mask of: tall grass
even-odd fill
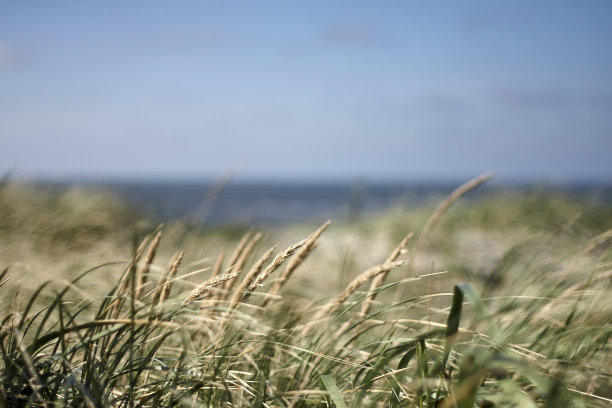
[[[553,236],[534,232],[507,250],[490,271],[453,271],[460,266],[451,262],[439,269],[427,269],[425,259],[441,242],[433,230],[453,202],[475,185],[473,181],[459,188],[425,224],[413,245],[406,230],[393,251],[355,277],[346,287],[324,301],[299,300],[299,287],[285,297],[286,282],[307,264],[329,223],[283,250],[261,248],[261,235],[247,233],[225,263],[225,252],[216,259],[209,278],[193,285],[189,279],[193,271],[181,264],[183,253],[177,253],[165,269],[157,259],[163,241],[160,229],[146,237],[105,297],[79,297],[79,284],[117,265],[105,265],[85,272],[49,297],[49,285],[43,282],[22,307],[15,304],[3,317],[0,332],[0,407],[28,406],[147,407],[175,406],[296,407],[332,406],[429,407],[608,407],[612,401],[609,336],[612,332],[610,230],[568,244],[563,237],[573,226],[565,225]],[[331,286],[333,269],[317,275],[322,287]],[[11,272],[9,268],[0,274],[0,285],[4,285]]]

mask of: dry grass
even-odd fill
[[[170,262],[167,272],[162,275],[159,281],[157,288],[156,293],[153,300],[158,299],[160,304],[164,302],[169,296],[171,289],[172,283],[175,277],[182,262],[184,255],[184,251],[178,251],[173,257]]]
[[[154,236],[148,248],[142,263],[136,270],[136,298],[138,298],[142,295],[149,273],[151,265],[155,257],[162,235],[161,228]]]
[[[542,201],[532,208],[550,218],[535,229],[533,213],[521,220],[520,214],[530,208],[524,199],[513,207],[508,200],[475,205],[475,210],[449,208],[463,194],[482,181],[482,177],[457,190],[436,211],[424,210],[363,221],[360,240],[349,225],[298,226],[278,232],[266,231],[286,247],[270,261],[277,247],[264,251],[259,247],[264,235],[249,230],[241,239],[214,243],[218,235],[192,236],[198,245],[208,239],[215,253],[184,254],[171,244],[181,231],[176,225],[166,225],[162,244],[160,231],[150,229],[127,262],[97,267],[58,290],[34,292],[25,305],[14,304],[4,319],[0,333],[0,406],[271,406],[296,407],[329,406],[464,407],[487,406],[501,407],[610,406],[612,390],[608,373],[611,304],[608,298],[612,265],[610,243],[612,219],[608,212],[581,205],[580,214],[568,204]],[[105,296],[96,297],[86,291],[86,280],[97,274],[118,278]],[[336,250],[347,246],[360,255],[347,268],[348,283],[338,290],[332,282],[346,255]],[[11,270],[0,273],[0,290],[9,291]],[[147,294],[147,280],[159,271],[159,281]],[[309,279],[321,294],[318,300],[307,292]],[[316,231],[296,244],[283,242],[307,235],[306,228]],[[417,243],[410,241],[411,231],[421,231]],[[224,266],[226,249],[235,248]],[[200,278],[203,270],[212,274],[208,279]],[[408,295],[396,297],[402,286]],[[417,252],[421,262],[412,263]],[[481,216],[488,224],[477,224]]]
[[[229,309],[231,310],[236,308],[239,303],[243,301],[244,297],[246,296],[246,292],[251,286],[256,277],[260,274],[261,270],[266,262],[270,259],[277,247],[278,246],[273,246],[260,257],[253,265],[244,277],[240,285],[234,292],[229,304]]]
[[[183,306],[187,306],[188,304],[192,302],[200,299],[209,292],[210,288],[215,288],[226,282],[234,279],[240,275],[235,272],[234,273],[230,273],[216,276],[204,282],[196,288],[187,296],[183,302]]]
[[[383,284],[390,269],[384,270],[373,279],[371,284],[368,296],[363,303],[361,309],[360,316],[365,318],[370,310],[376,296],[376,292]],[[413,235],[413,231],[405,237],[391,253],[385,261],[384,265],[390,264],[397,260],[400,254],[406,251],[406,246]]]
[[[313,252],[317,245],[317,240],[330,224],[332,222],[328,220],[311,235],[306,242],[298,252],[290,261],[282,273],[279,279],[277,279],[268,292],[269,296],[265,297],[261,307],[265,307],[270,300],[279,293],[284,283],[290,278],[293,273],[306,258]]]

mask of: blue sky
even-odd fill
[[[208,179],[240,166],[243,178],[306,179],[464,179],[491,170],[501,179],[548,180],[612,180],[612,23],[612,1],[414,2],[337,2],[73,1],[0,1],[0,173],[12,171],[16,177],[179,178]]]

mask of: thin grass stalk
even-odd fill
[[[136,251],[131,261],[120,279],[115,296],[115,298],[109,305],[107,309],[103,311],[100,317],[105,317],[108,310],[111,310],[110,317],[118,317],[125,300],[124,296],[129,287],[130,281],[129,277],[136,273],[137,266],[144,251],[145,246],[148,242],[148,238],[145,238]]]
[[[395,261],[376,266],[369,269],[358,276],[350,283],[340,295],[335,298],[332,304],[339,306],[347,300],[349,296],[355,292],[362,284],[377,276],[390,270],[408,264],[408,260],[403,260],[399,261]]]
[[[246,291],[251,285],[255,278],[260,272],[264,265],[270,258],[278,246],[275,245],[263,254],[258,260],[245,275],[240,285],[234,292],[230,301],[229,306],[229,310],[233,309],[241,302]]]
[[[138,268],[136,273],[135,290],[134,295],[136,299],[139,299],[141,295],[147,280],[151,265],[154,260],[162,235],[161,226],[160,226],[151,243],[143,260],[142,265]]]
[[[234,267],[240,256],[248,243],[252,233],[250,228],[241,238],[233,252],[229,260],[225,269],[225,273],[237,272]],[[220,302],[226,299],[228,291],[221,291],[215,295]]]
[[[44,383],[40,374],[36,369],[34,365],[32,357],[23,344],[23,334],[19,328],[15,328],[17,347],[22,357],[26,370],[29,374],[28,381],[30,384],[31,388],[36,396],[40,401],[42,405],[46,407],[49,406],[40,392],[42,389]]]
[[[367,270],[358,276],[352,281],[348,285],[343,292],[338,295],[335,299],[324,306],[317,312],[312,320],[317,321],[327,314],[331,313],[343,304],[361,285],[377,276],[378,275],[392,269],[409,264],[407,260],[402,260],[400,261],[395,261],[375,266]]]
[[[207,280],[197,287],[187,296],[183,302],[182,307],[185,307],[189,304],[195,301],[200,299],[209,292],[210,288],[213,288],[225,283],[227,281],[235,278],[240,275],[234,272],[221,275],[215,277]]]
[[[289,247],[284,251],[276,256],[270,264],[260,273],[252,284],[249,288],[250,293],[263,285],[263,281],[266,279],[275,271],[290,257],[300,248],[308,242],[309,238],[307,238]]]
[[[414,254],[420,253],[423,247],[427,242],[432,231],[442,217],[455,202],[468,192],[476,188],[493,177],[492,173],[485,173],[465,183],[453,191],[438,207],[432,216],[428,220],[419,237],[415,245]]]
[[[373,279],[369,290],[369,294],[367,298],[363,301],[359,315],[361,319],[367,316],[375,298],[377,293],[377,289],[383,284],[385,279],[388,274],[389,270],[385,270],[387,271],[382,272]],[[404,238],[395,248],[385,261],[384,264],[387,264],[396,261],[400,254],[404,252],[408,241],[413,237],[413,231],[404,237]]]
[[[428,220],[417,240],[412,255],[414,261],[421,254],[423,248],[428,241],[433,230],[443,216],[454,203],[467,193],[476,188],[493,177],[493,173],[485,173],[465,183],[456,189],[440,204],[436,210]],[[399,299],[403,297],[405,286],[402,285],[397,288],[394,296],[393,303],[396,303]],[[411,273],[412,267],[408,267],[407,274]],[[415,261],[411,264],[415,266]]]
[[[612,278],[612,270],[607,270],[588,280],[576,283],[563,291],[556,297],[550,300],[551,301],[539,309],[530,319],[531,322],[539,322],[545,319],[547,314],[552,310],[559,307],[559,303],[565,301],[568,297],[577,292],[602,281],[606,281]]]
[[[235,312],[239,304],[247,301],[251,292],[262,286],[264,280],[287,260],[292,255],[308,241],[309,237],[291,246],[281,253],[276,256],[273,260],[264,270],[257,275],[262,266],[269,258],[277,246],[272,248],[265,254],[260,259],[251,269],[245,277],[239,289],[235,291],[230,302],[229,308],[230,312],[226,314],[220,326],[222,329],[219,334],[217,342],[215,346],[215,350]],[[253,279],[256,274],[257,278]],[[248,291],[244,290],[248,287]]]
[[[128,291],[129,285],[129,281],[128,279],[131,274],[135,273],[145,248],[149,242],[149,237],[146,237],[141,243],[136,251],[133,256],[130,262],[121,277],[119,281],[118,288],[116,292],[116,296],[120,296],[124,294]]]
[[[169,297],[172,285],[173,280],[176,275],[181,264],[184,256],[184,252],[179,250],[173,257],[166,271],[168,271],[160,278],[156,295],[153,300],[152,305],[154,305],[157,301],[160,306]]]
[[[96,408],[95,402],[94,402],[90,393],[89,392],[81,382],[75,379],[73,379],[73,383],[75,387],[81,394],[85,403],[86,408]]]
[[[233,268],[233,272],[240,274],[249,257],[253,252],[255,247],[259,242],[263,236],[262,232],[258,232],[249,242],[245,247],[240,256],[236,261]],[[224,284],[224,290],[230,291],[235,283],[236,279],[228,281]]]
[[[317,245],[317,240],[327,228],[332,221],[328,220],[312,234],[304,245],[289,262],[279,278],[272,286],[268,292],[269,296],[266,296],[261,307],[265,307],[272,298],[279,293],[282,287],[294,272],[309,255],[313,252]]]
[[[598,235],[589,241],[588,245],[581,251],[580,255],[584,255],[583,256],[587,255],[596,248],[611,238],[612,238],[612,230],[608,230]]]
[[[272,288],[266,294],[261,304],[261,308],[267,306],[271,301],[278,298],[277,296],[280,292],[282,287],[286,282],[289,278],[292,273],[284,277],[274,281]],[[290,260],[290,262],[295,260],[295,266],[293,270],[308,258],[309,255],[320,245],[316,242],[306,251],[298,251]]]
[[[217,276],[221,273],[222,266],[226,255],[226,251],[222,251],[218,256],[211,275],[211,279]]]
[[[131,296],[129,296],[130,316],[130,320],[134,322],[136,318],[136,306],[138,286],[138,272],[131,274],[129,278],[130,284],[130,290]],[[135,336],[136,334],[135,325],[133,322],[129,327],[128,354],[128,366],[133,367],[134,357]],[[128,379],[129,377],[129,386],[127,394],[130,408],[134,408],[134,400],[137,377],[133,370],[129,370]],[[149,253],[153,242],[149,248]]]
[[[233,266],[236,262],[237,261],[248,242],[251,236],[252,231],[249,229],[241,238],[231,256],[228,262],[227,268],[228,267],[229,268]]]
[[[167,268],[163,270],[154,291],[153,291],[151,303],[152,307],[157,303],[161,294],[164,284],[171,269],[173,264],[178,256],[178,251],[172,257],[169,263]]]
[[[389,272],[389,269],[382,271],[382,272],[372,279],[372,281],[367,297],[363,300],[358,317],[362,321],[366,319],[379,289],[384,283],[384,281]],[[393,262],[404,252],[408,242],[414,234],[411,232],[403,238],[403,239],[394,249],[384,262],[383,265]],[[332,337],[334,339],[338,338],[353,324],[350,319],[341,325]]]
[[[231,169],[214,181],[212,185],[207,189],[204,196],[192,216],[187,219],[188,225],[189,227],[193,226],[195,222],[202,225],[206,220],[218,197],[234,177],[241,171],[238,167],[234,169]]]

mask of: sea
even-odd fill
[[[252,181],[244,182],[232,181],[225,183],[180,181],[98,181],[55,183],[56,188],[76,185],[109,191],[150,216],[161,221],[183,219],[191,223],[219,226],[237,224],[275,226],[298,222],[319,221],[330,219],[354,220],[365,215],[384,211],[394,207],[411,208],[439,203],[463,182],[457,181],[433,182],[370,182],[362,181],[340,182],[304,182]],[[612,183],[569,183],[563,184],[514,182],[510,183],[489,182],[470,192],[462,200],[479,200],[491,193],[503,191],[527,192],[532,191],[563,194],[602,205],[612,205]]]

